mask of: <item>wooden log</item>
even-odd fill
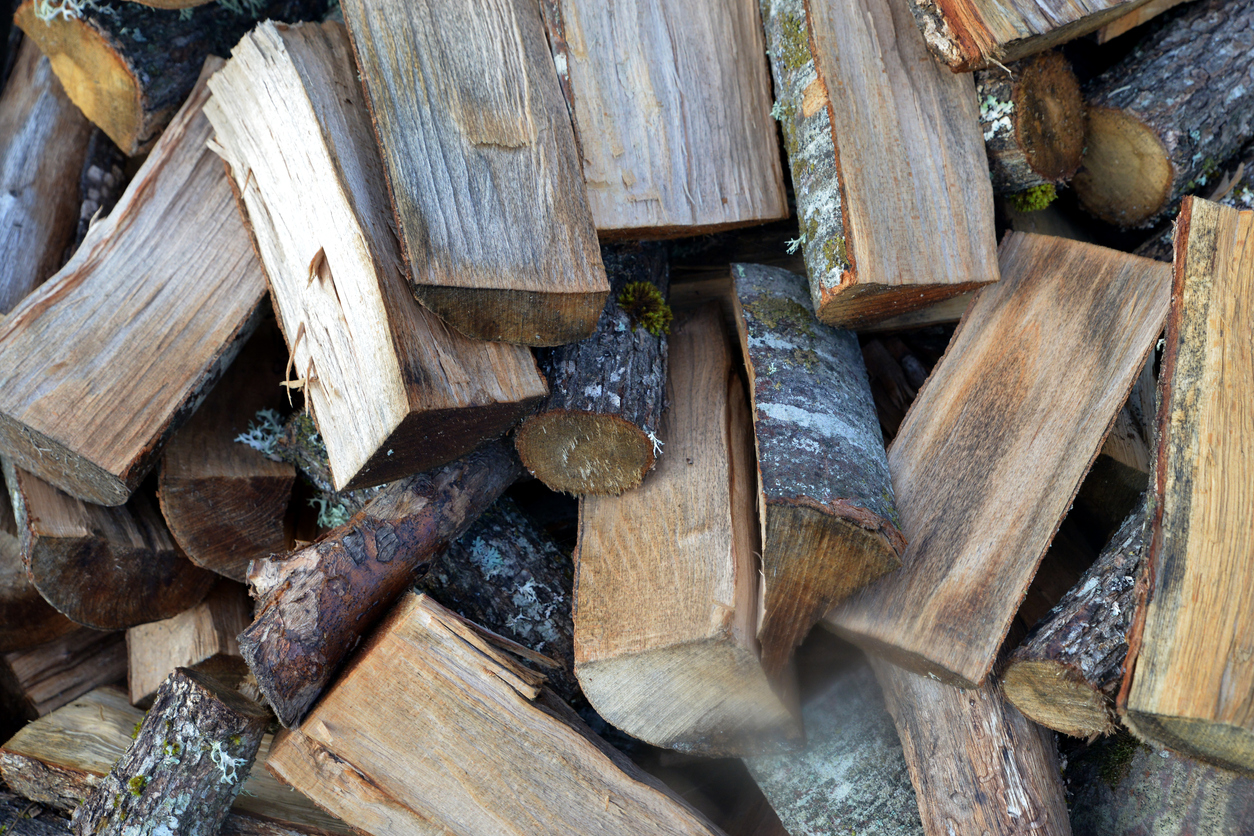
[[[962,690],[873,658],[872,663],[895,723],[917,800],[924,833],[930,836],[972,833],[1008,836],[1027,833],[1071,835],[1054,734],[1031,723],[1005,700],[1000,688],[993,680],[972,691]]]
[[[663,451],[665,439],[656,436],[664,405],[670,309],[665,303],[669,283],[667,253],[661,245],[631,244],[603,246],[602,257],[610,284],[610,294],[593,336],[573,344],[541,351],[538,358],[551,393],[535,414],[524,420],[516,435],[516,446],[524,466],[553,490],[576,494],[614,495],[638,487]]]
[[[1246,648],[1249,613],[1248,590],[1254,587],[1254,566],[1249,558],[1254,529],[1247,515],[1228,510],[1244,507],[1254,465],[1249,448],[1254,435],[1254,410],[1244,384],[1254,363],[1249,344],[1232,331],[1254,315],[1254,212],[1241,212],[1188,196],[1177,221],[1175,274],[1160,384],[1157,452],[1143,589],[1129,638],[1127,671],[1117,700],[1126,725],[1142,739],[1218,766],[1254,773],[1254,709],[1248,697],[1254,686],[1254,661]]]
[[[1069,181],[1080,165],[1084,153],[1087,118],[1079,84],[1069,62],[1061,53],[1049,51],[1005,67],[995,67],[975,73],[976,91],[980,109],[980,118],[994,192],[1011,195]],[[1021,204],[1026,201],[1021,197],[1011,203]]]
[[[799,724],[764,672],[756,643],[759,604],[758,529],[755,521],[751,420],[717,307],[709,304],[676,325],[671,338],[667,398],[670,404],[659,430],[669,448],[651,477],[637,490],[615,497],[581,497],[575,595],[575,657],[577,677],[589,702],[609,723],[648,743],[695,754],[736,756],[788,746],[800,737]]]
[[[236,636],[250,624],[252,607],[246,587],[224,579],[218,582],[201,603],[171,618],[130,628],[126,634],[129,697],[133,705],[148,705],[172,671],[181,667],[209,676],[228,687],[235,687],[248,671],[239,652]]]
[[[103,632],[77,627],[74,631],[32,648],[6,653],[0,663],[0,705],[9,718],[28,721],[47,715],[92,689],[120,680],[126,673],[126,652],[123,634]]]
[[[135,625],[171,617],[200,601],[214,584],[216,576],[189,563],[168,532],[153,499],[146,491],[137,492],[125,506],[107,507],[82,502],[33,475],[16,468],[6,458],[2,466],[17,520],[24,564],[31,582],[49,604],[75,623],[101,630],[123,630]]]
[[[1127,648],[1127,632],[1136,609],[1136,580],[1141,561],[1146,510],[1143,505],[1120,528],[1094,564],[1014,651],[1000,677],[1007,699],[1028,718],[1044,726],[1075,737],[1090,738],[1115,732],[1114,697],[1122,679]]]
[[[971,176],[988,168],[972,81],[937,66],[914,30],[906,0],[845,0],[811,4],[800,0],[760,0],[778,96],[774,112],[781,120],[793,178],[801,236],[814,307],[823,323],[860,328],[998,280],[991,187],[984,177]],[[866,104],[865,108],[844,106],[846,95]]]
[[[924,832],[901,744],[871,669],[864,664],[837,673],[820,693],[803,703],[802,716],[809,742],[804,752],[746,759],[745,763],[792,836],[827,836],[838,831],[883,836],[923,836]]]
[[[1136,28],[1180,4],[1183,0],[1150,0],[1131,11],[1106,24],[1095,32],[1095,39],[1098,44],[1104,44]]]
[[[715,825],[594,735],[565,704],[543,685],[543,677],[506,654],[510,648],[421,595],[409,594],[398,605],[299,730],[279,736],[266,767],[354,827],[377,836],[435,832],[468,836],[503,834],[622,832],[645,834],[719,834]]]
[[[29,648],[51,640],[77,629],[76,625],[49,605],[28,578],[22,557],[17,525],[8,496],[7,486],[0,471],[0,484],[6,489],[0,496],[0,653]]]
[[[95,225],[78,251],[59,273],[22,301],[0,324],[0,375],[8,381],[0,392],[0,449],[20,467],[85,501],[106,505],[122,505],[159,458],[164,443],[210,389],[253,328],[266,285],[220,163],[204,146],[213,131],[200,110],[209,93],[201,82],[106,220]],[[209,74],[221,64],[214,58],[205,67]]]
[[[258,605],[255,620],[239,637],[240,650],[280,722],[289,727],[298,724],[330,682],[353,647],[413,579],[414,574],[451,541],[457,538],[519,475],[521,467],[507,442],[489,444],[450,464],[390,485],[348,522],[307,547],[278,560],[256,560],[248,578]]]
[[[1169,278],[1165,265],[1111,250],[1058,238],[1012,233],[1002,241],[1002,282],[981,292],[965,316],[944,356],[914,403],[888,455],[906,546],[901,569],[854,595],[828,615],[828,623],[846,637],[909,668],[970,689],[982,682],[990,669],[1023,594],[1160,331],[1169,301]]]
[[[1148,0],[1102,0],[1081,4],[1060,2],[1056,0],[956,0],[949,2],[934,0],[911,0],[911,10],[919,29],[933,54],[956,73],[983,68],[996,62],[1010,63],[1094,31],[1134,10]]]
[[[148,150],[193,90],[208,55],[226,55],[239,38],[261,20],[296,20],[321,17],[327,9],[327,0],[257,0],[213,5],[186,13],[117,0],[96,0],[92,2],[27,0],[16,10],[15,23],[48,56],[70,99],[129,156]]]
[[[762,56],[765,48],[756,0],[734,0],[712,4],[642,0],[627,6],[612,6],[593,0],[557,0],[542,5],[554,58],[573,119],[592,218],[602,238],[649,238],[694,235],[786,218],[788,209],[771,109],[769,72]]]
[[[1124,59],[1085,86],[1090,115],[1086,155],[1072,185],[1084,207],[1100,219],[1127,228],[1148,226],[1176,209],[1183,194],[1191,194],[1254,134],[1254,95],[1244,82],[1254,69],[1254,1],[1203,0],[1183,8]]]
[[[0,826],[4,826],[4,833],[8,836],[70,836],[68,819],[43,809],[20,797],[0,789]]]
[[[79,805],[101,781],[130,746],[145,713],[131,706],[122,690],[99,687],[45,717],[30,723],[0,748],[0,773],[8,786],[21,795],[57,811],[67,813]],[[309,799],[281,783],[263,769],[254,769],[247,777],[221,832],[225,836],[277,836],[351,834],[349,828],[341,821],[317,808]],[[265,734],[256,758],[263,763],[271,748],[272,735]]]
[[[125,833],[140,836],[177,833],[199,836],[216,835],[253,765],[269,716],[263,708],[205,675],[179,667],[163,682],[131,745],[73,814],[70,825],[76,836]]]
[[[328,450],[336,489],[381,484],[449,462],[508,429],[547,393],[527,348],[479,342],[454,333],[414,301],[403,280],[405,270],[386,200],[386,188],[365,102],[353,70],[352,51],[342,23],[288,27],[263,24],[235,47],[232,60],[210,83],[214,96],[204,111],[217,130],[215,150],[227,160],[266,270],[294,367]],[[272,119],[275,101],[302,103],[284,109],[285,119]],[[315,202],[306,199],[313,188],[320,196]]]
[[[472,337],[546,347],[572,342],[593,334],[608,291],[569,116],[546,41],[539,7],[528,0],[505,0],[487,5],[468,0],[433,2],[351,0],[342,4],[379,140],[412,289],[419,301],[451,326]]]
[[[239,581],[245,581],[249,560],[285,551],[289,546],[285,519],[295,480],[295,469],[291,464],[273,461],[237,441],[259,410],[282,407],[281,383],[286,356],[281,335],[271,322],[259,328],[191,419],[172,436],[158,468],[157,491],[162,514],[176,542],[194,564]]]
[[[27,294],[63,266],[67,248],[74,239],[79,202],[75,189],[66,187],[79,174],[92,132],[91,124],[69,100],[55,76],[49,62],[31,40],[24,39],[13,72],[0,97],[0,188],[6,196],[0,218],[0,315],[8,312]]]
[[[771,677],[781,673],[812,626],[849,594],[898,567],[906,544],[900,532],[886,455],[857,338],[853,333],[820,325],[810,308],[805,279],[790,271],[757,265],[734,264],[733,268],[740,345],[749,377],[750,402],[759,474],[758,503],[762,529],[763,610],[758,628],[763,667]]]
[[[1157,383],[1153,368],[1156,357],[1151,354],[1137,379],[1127,401],[1121,410],[1102,448],[1102,454],[1121,465],[1144,474],[1149,473],[1153,450],[1153,428],[1156,412],[1155,395]]]
[[[125,172],[127,158],[105,133],[98,128],[93,127],[79,179],[79,192],[81,199],[77,227],[72,246],[66,258],[81,245],[93,221],[108,215],[116,205],[128,182]]]

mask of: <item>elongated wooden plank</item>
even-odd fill
[[[1002,282],[981,291],[963,319],[945,355],[914,402],[888,455],[906,546],[901,568],[849,599],[827,617],[837,631],[907,667],[968,688],[983,682],[1040,560],[1161,330],[1169,300],[1169,275],[1165,265],[1089,244],[1012,232],[1001,244]]]
[[[216,381],[252,328],[266,285],[219,160],[204,147],[213,130],[200,111],[209,94],[203,82],[222,62],[211,58],[198,85],[107,219],[94,226],[70,263],[8,314],[0,327],[0,427],[0,449],[18,465],[82,500],[104,505],[122,505],[159,458],[164,443]]]
[[[755,0],[721,0],[711,3],[686,0],[647,0],[610,4],[594,0],[559,0],[546,5],[546,21],[559,73],[564,69],[581,155],[590,211],[601,236],[646,237],[695,234],[785,218],[788,210],[771,111],[770,84],[765,60],[763,36]]]
[[[413,292],[424,305],[467,336],[533,345],[558,345],[592,334],[608,292],[569,117],[546,41],[539,6],[527,0],[382,0],[350,0],[342,5],[379,139]]]
[[[1186,197],[1177,226],[1173,292],[1160,385],[1157,459],[1152,483],[1153,503],[1143,603],[1130,630],[1127,670],[1118,700],[1127,725],[1144,740],[1226,768],[1254,774],[1254,658],[1248,642],[1254,611],[1254,523],[1247,512],[1254,469],[1254,401],[1249,385],[1254,359],[1246,329],[1254,314],[1254,212],[1242,212],[1199,199]]]
[[[239,42],[228,65],[210,83],[214,95],[204,111],[217,130],[216,148],[228,162],[265,266],[294,365],[328,451],[336,489],[364,487],[390,481],[446,463],[507,430],[547,392],[527,348],[476,341],[455,333],[416,303],[404,284],[404,268],[386,200],[386,187],[366,105],[354,73],[351,48],[342,23],[288,27],[264,24]]]

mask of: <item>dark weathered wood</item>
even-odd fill
[[[349,0],[342,4],[379,139],[413,292],[425,306],[467,336],[530,345],[560,345],[592,335],[608,291],[570,119],[547,44],[539,6],[528,0],[496,0],[486,3],[463,0]]]
[[[70,836],[69,820],[25,799],[0,789],[0,831],[9,836]]]
[[[132,743],[74,813],[70,825],[77,836],[125,834],[148,836],[173,833],[201,836],[216,834],[252,767],[270,715],[261,706],[224,687],[211,678],[185,668],[177,668],[162,684]]]
[[[4,654],[0,667],[0,707],[12,719],[32,720],[50,713],[94,688],[117,681],[126,674],[126,653],[123,633],[106,633],[84,628],[78,629],[38,646]]]
[[[240,37],[262,19],[286,20],[319,19],[326,12],[327,0],[252,0],[230,4],[215,3],[187,14],[120,0],[100,0],[54,4],[28,0],[16,11],[15,22],[44,53],[54,59],[54,67],[70,99],[129,156],[148,149],[190,94],[208,55],[225,56]],[[40,17],[41,7],[53,12],[47,20]]]
[[[110,213],[120,198],[128,182],[125,171],[126,157],[111,139],[98,128],[93,128],[79,178],[79,195],[81,200],[77,228],[72,245],[67,257],[82,244],[92,223]]]
[[[17,525],[8,496],[7,485],[0,470],[0,485],[4,490],[0,497],[0,652],[8,652],[32,647],[75,630],[77,626],[54,609],[43,599],[28,577],[22,557]]]
[[[763,667],[772,676],[785,669],[795,648],[818,620],[850,593],[898,567],[906,544],[900,532],[885,449],[856,335],[820,324],[810,308],[805,279],[790,271],[758,265],[733,264],[740,343],[748,373],[759,477],[759,512],[762,516],[763,613],[758,628]]]
[[[1085,159],[1072,184],[1084,207],[1102,220],[1125,227],[1147,226],[1176,209],[1182,196],[1197,191],[1254,133],[1254,87],[1248,83],[1254,64],[1254,2],[1246,0],[1201,0],[1178,9],[1128,57],[1086,85],[1090,119]]]
[[[602,257],[610,284],[610,294],[593,336],[579,342],[538,352],[538,360],[551,392],[537,412],[522,423],[516,435],[516,446],[524,466],[552,489],[573,494],[618,494],[638,486],[663,452],[665,439],[656,436],[664,405],[670,310],[666,302],[670,283],[666,249],[654,243],[603,246]]]
[[[463,532],[519,475],[521,467],[508,442],[494,441],[452,463],[387,486],[351,520],[307,547],[282,558],[255,562],[248,578],[259,604],[254,622],[239,637],[240,650],[281,723],[290,727],[300,722],[338,671],[350,651],[434,555]]]
[[[175,543],[161,517],[154,499],[145,491],[138,491],[125,506],[107,507],[82,502],[33,475],[16,468],[6,459],[2,465],[18,525],[23,560],[30,580],[47,602],[74,622],[100,630],[117,630],[173,616],[201,600],[213,585],[217,576],[190,563]]]

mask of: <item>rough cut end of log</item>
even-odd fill
[[[515,441],[522,463],[551,489],[576,495],[595,494],[616,495],[639,486],[655,461],[654,444],[638,426],[616,415],[566,411],[544,413],[528,419],[518,430]],[[543,466],[550,461],[562,462],[560,471]]]
[[[821,287],[816,310],[818,318],[824,324],[857,330],[891,317],[899,317],[985,286],[989,282],[974,282],[930,286],[862,283],[857,278],[857,264],[843,273],[840,284]]]
[[[581,293],[545,293],[535,291],[448,287],[412,283],[412,289],[417,300],[452,327],[471,338],[539,347],[562,345],[583,339],[594,333],[597,321],[608,297],[608,288]]]
[[[1117,729],[1109,698],[1094,688],[1079,674],[1061,662],[1049,660],[1019,662],[1008,668],[1002,680],[1002,685],[1008,699],[1028,718],[1041,725],[1074,737],[1085,738],[1112,733]]]
[[[1071,183],[1083,206],[1102,220],[1125,228],[1139,226],[1160,212],[1172,194],[1174,172],[1169,153],[1155,132],[1135,117],[1112,107],[1090,109],[1086,151],[1081,168]]]
[[[1015,91],[1015,131],[1030,166],[1043,180],[1056,181],[1069,179],[1079,167],[1085,147],[1085,111],[1077,80],[1066,59],[1060,53],[1049,53],[1029,61],[1024,68]]]

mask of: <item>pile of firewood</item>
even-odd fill
[[[21,0],[6,7],[0,127],[0,456],[8,502],[0,509],[0,834],[725,834],[740,835],[1254,834],[1254,219],[1254,0],[622,0]]]

